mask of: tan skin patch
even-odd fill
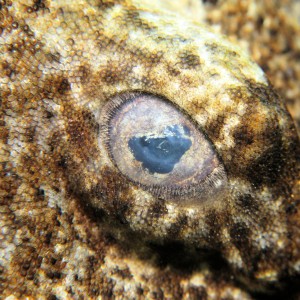
[[[282,102],[262,74],[260,69],[240,50],[202,26],[187,21],[184,29],[177,16],[147,5],[146,1],[138,5],[128,1],[92,1],[60,4],[55,1],[21,1],[1,3],[1,43],[4,49],[0,54],[1,90],[1,175],[1,239],[4,249],[1,259],[1,293],[5,296],[65,299],[74,297],[103,298],[179,298],[208,297],[242,299],[250,298],[257,290],[263,293],[290,288],[291,278],[298,278],[300,253],[298,198],[291,192],[296,190],[299,149],[299,142],[293,123]],[[99,141],[102,108],[118,94],[136,92],[161,96],[190,118],[198,131],[206,137],[224,168],[228,180],[225,191],[204,201],[196,191],[197,205],[191,206],[177,203],[171,199],[161,199],[151,188],[147,189],[120,173],[115,162]],[[212,181],[211,196],[215,192]]]

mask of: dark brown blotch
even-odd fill
[[[226,222],[225,221],[224,219],[222,222],[222,214],[217,214],[215,211],[211,210],[209,211],[208,211],[205,217],[205,223],[207,224],[209,233],[207,237],[210,245],[215,248],[219,248],[221,245],[220,237],[221,227],[222,227],[221,224]]]
[[[249,181],[252,182],[255,187],[259,187],[263,184],[274,185],[279,182],[282,177],[283,173],[284,165],[284,155],[286,154],[282,145],[282,141],[281,140],[282,136],[280,131],[273,128],[269,128],[265,135],[266,138],[269,142],[273,140],[269,148],[259,155],[256,160],[252,161],[248,166],[248,167],[245,171],[246,176]]]
[[[167,65],[166,68],[167,71],[170,76],[175,77],[179,75],[180,75],[181,72],[180,69],[174,68],[173,66],[169,65]]]
[[[57,53],[48,53],[47,52],[46,57],[50,63],[57,62],[55,63],[60,63],[61,56],[60,53],[56,52]]]
[[[88,82],[89,78],[91,74],[90,68],[85,65],[81,65],[83,66],[80,66],[77,72],[80,79],[80,82],[83,84],[87,82]]]
[[[237,205],[241,207],[242,209],[250,212],[250,213],[254,214],[258,211],[259,207],[256,199],[250,194],[243,194],[238,197],[236,201]]]
[[[95,186],[92,187],[91,190],[85,190],[84,186],[82,187],[84,194],[82,198],[84,202],[90,198],[97,199],[101,199],[101,204],[103,209],[112,216],[113,216],[123,224],[127,224],[126,215],[131,212],[132,202],[132,196],[130,190],[130,184],[127,179],[118,172],[108,167],[104,167],[100,172],[102,177]],[[92,205],[96,205],[94,201]]]
[[[27,6],[26,7],[26,12],[30,14],[35,12],[36,13],[40,11],[47,11],[45,10],[49,9],[49,1],[47,0],[33,0],[31,5]]]
[[[95,137],[99,132],[99,124],[95,120],[94,116],[89,112],[84,110],[76,112],[74,108],[70,116],[67,118],[68,120],[67,132],[72,142],[78,146],[78,151],[83,150],[81,154],[91,154],[97,148],[95,144]]]
[[[235,51],[229,49],[225,47],[220,44],[216,43],[217,42],[210,43],[206,42],[208,43],[205,43],[205,47],[207,48],[209,52],[216,54],[223,53],[226,57],[228,61],[233,60],[231,59],[236,60],[236,57],[239,57],[239,54]]]
[[[36,133],[36,129],[32,126],[32,127],[27,128],[24,135],[26,139],[26,142],[31,143],[33,143],[35,138]]]
[[[130,24],[134,27],[132,28],[140,28],[146,31],[156,30],[156,26],[152,26],[154,25],[141,18],[139,12],[136,7],[132,6],[127,9],[125,15],[124,13],[123,21],[126,25]]]
[[[113,63],[108,63],[108,67],[103,69],[99,74],[99,76],[102,80],[105,83],[109,85],[113,85],[123,80],[124,78],[128,73],[123,71],[123,73],[116,65],[114,68],[114,63],[112,62]]]
[[[129,268],[119,269],[121,268],[116,267],[112,272],[112,274],[114,274],[118,276],[119,277],[124,280],[125,279],[131,279],[133,277],[132,273],[131,273]]]
[[[206,300],[208,297],[207,292],[205,288],[206,287],[201,286],[197,286],[191,285],[188,289],[188,293],[190,298],[188,299],[193,299]]]
[[[244,147],[252,144],[254,140],[254,135],[250,128],[247,126],[243,125],[241,126],[236,128],[233,134],[234,141],[237,146],[240,147]]]
[[[261,103],[268,106],[274,104],[280,106],[280,103],[282,106],[281,100],[279,96],[275,91],[270,83],[267,84],[269,85],[260,84],[251,80],[246,79],[245,82],[247,85],[248,90],[250,91],[252,95],[256,97]]]
[[[187,224],[187,216],[183,215],[179,215],[175,221],[176,222],[172,223],[168,230],[168,236],[170,239],[174,239],[176,240],[180,234],[180,233]]]
[[[164,215],[168,213],[168,211],[166,207],[165,202],[163,199],[158,199],[158,200],[154,202],[154,203],[149,209],[149,214],[154,218],[159,218],[164,216]]]
[[[243,252],[245,252],[249,251],[249,247],[248,247],[250,239],[249,237],[251,233],[249,229],[245,223],[241,222],[237,223],[235,223],[231,225],[230,231],[229,231],[232,243],[240,250]]]
[[[99,8],[100,12],[103,13],[103,10],[108,9],[115,6],[117,4],[123,1],[115,0],[98,0],[96,4],[94,5]]]
[[[3,61],[1,65],[5,75],[10,78],[11,78],[16,75],[17,75],[17,72],[15,67],[10,64],[6,61]]]
[[[226,122],[226,118],[224,115],[220,115],[216,118],[218,119],[213,119],[209,121],[208,122],[205,128],[205,129],[209,136],[213,141],[217,140],[221,138],[221,133],[224,126],[225,120]]]
[[[58,87],[58,93],[63,95],[64,94],[71,90],[70,84],[68,80],[69,79],[63,78],[60,83]]]
[[[182,69],[196,69],[200,67],[201,65],[200,59],[199,55],[193,53],[193,52],[187,50],[180,53],[179,54],[179,63],[178,63]]]

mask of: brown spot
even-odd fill
[[[181,72],[180,69],[176,69],[173,67],[169,65],[167,65],[167,71],[170,75],[175,77],[176,76],[180,75]]]
[[[191,285],[188,289],[189,299],[193,299],[206,300],[208,297],[206,290],[203,286],[197,286]]]
[[[141,18],[138,10],[133,6],[130,7],[129,7],[125,14],[123,19],[126,24],[133,24],[131,25],[135,28],[140,28],[146,31],[156,30],[156,26],[152,26],[154,25]]]
[[[124,76],[118,67],[114,68],[113,65],[114,64],[108,64],[109,67],[105,69],[103,69],[100,73],[101,78],[104,83],[113,85],[120,81],[124,78]]]
[[[250,232],[248,227],[247,227],[245,223],[240,222],[240,223],[234,223],[230,229],[230,233],[231,239],[234,245],[240,250],[245,251],[247,252],[249,249],[248,247],[249,243],[249,236]]]
[[[179,54],[179,64],[181,68],[186,69],[195,69],[199,67],[200,67],[201,63],[200,60],[199,55],[194,54],[190,51],[184,51]]]
[[[5,145],[7,142],[7,140],[9,136],[9,129],[1,125],[0,126],[1,130],[0,131],[0,141],[1,139],[4,143]]]
[[[129,268],[122,269],[116,268],[112,271],[112,274],[115,274],[124,280],[125,279],[130,279],[134,276],[131,273]]]
[[[284,166],[284,162],[283,155],[284,151],[281,140],[282,137],[280,132],[270,128],[269,134],[268,135],[269,141],[273,139],[274,141],[268,149],[263,153],[255,160],[250,163],[246,171],[246,175],[249,181],[253,183],[255,187],[258,187],[265,183],[273,185],[278,182],[281,177]]]
[[[18,22],[13,22],[12,24],[12,28],[15,29],[17,29],[19,26]]]
[[[260,102],[266,105],[270,105],[274,104],[279,106],[280,108],[280,100],[281,100],[279,96],[273,88],[271,84],[269,83],[268,85],[260,84],[250,80],[245,80],[246,83],[249,91],[260,100]]]
[[[55,53],[50,53],[46,54],[46,56],[51,64],[53,62],[60,63],[60,61],[61,55],[57,52]],[[25,31],[25,28],[24,29]]]
[[[89,80],[90,72],[89,68],[85,65],[84,66],[80,66],[78,70],[78,75],[82,84],[86,83]]]
[[[218,1],[219,0],[202,0],[202,1],[205,5],[207,3],[212,5],[216,5]]]
[[[120,3],[120,1],[116,0],[98,0],[96,4],[96,5],[101,11],[105,9],[113,7],[118,3]]]
[[[206,126],[206,131],[209,135],[211,139],[216,140],[218,140],[220,137],[221,132],[223,128],[226,118],[224,115],[219,115],[217,118],[217,119],[210,120]]]
[[[62,79],[58,87],[58,89],[57,89],[59,94],[64,94],[68,92],[69,90],[70,92],[71,87],[70,89],[70,84],[67,79],[63,78],[65,79]]]
[[[68,128],[67,130],[73,143],[77,144],[79,146],[83,147],[88,146],[89,135],[88,137],[89,132],[87,132],[85,125],[81,120],[74,119],[70,119],[68,122]]]
[[[157,287],[156,290],[151,292],[151,299],[159,300],[163,300],[164,298],[164,294],[162,290],[160,289],[162,288]]]
[[[236,128],[234,134],[233,132],[234,141],[237,146],[242,147],[247,146],[252,144],[254,139],[254,135],[248,126],[243,125],[240,127]]]
[[[26,10],[29,14],[34,12],[38,12],[42,10],[45,11],[49,6],[48,0],[33,0],[33,2],[29,7],[28,5]]]
[[[184,215],[179,215],[175,221],[176,222],[172,223],[168,230],[168,236],[172,239],[177,239],[180,233],[183,229],[184,227],[187,223],[187,217]]]
[[[91,154],[98,149],[95,143],[95,138],[99,131],[99,125],[95,120],[93,115],[89,112],[84,110],[80,111],[76,111],[73,107],[72,111],[67,111],[67,115],[68,123],[67,132],[73,144],[76,144],[78,148],[77,150],[75,149],[72,151],[78,152],[82,158],[86,157]],[[69,113],[72,114],[68,117]]]
[[[163,199],[158,199],[152,206],[149,210],[149,214],[155,218],[159,218],[166,214],[168,211],[165,205],[165,203]]]
[[[253,198],[251,194],[244,194],[240,196],[239,196],[237,200],[237,205],[241,206],[243,209],[248,210],[253,213],[253,214],[257,212],[258,208],[259,208],[258,205],[257,201]]]
[[[292,203],[290,203],[286,205],[286,209],[285,210],[288,215],[292,215],[298,213],[299,207],[297,206],[300,206],[300,200],[298,200]]]
[[[207,237],[210,244],[214,247],[220,247],[220,236],[222,220],[220,219],[221,215],[222,214],[217,214],[216,212],[211,210],[212,211],[208,211],[205,217],[205,223],[207,224],[209,232],[208,237]]]
[[[35,133],[36,129],[34,127],[30,127],[28,128],[27,128],[24,136],[26,137],[26,141],[29,143],[31,143],[35,140],[34,139],[36,132]]]

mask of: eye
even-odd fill
[[[111,159],[122,174],[136,184],[149,191],[159,198],[176,200],[186,198],[192,201],[201,199],[205,201],[210,195],[215,195],[226,186],[227,180],[224,168],[212,144],[206,136],[186,114],[169,101],[156,95],[134,92],[114,97],[102,110],[100,119],[102,120],[102,134],[101,139]]]

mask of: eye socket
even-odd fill
[[[111,159],[122,174],[130,180],[160,198],[177,201],[183,199],[191,201],[200,200],[206,200],[211,195],[215,195],[227,185],[227,178],[224,168],[212,144],[201,130],[196,127],[192,120],[173,104],[167,100],[155,95],[138,92],[119,95],[110,100],[102,110],[100,114],[102,134],[100,140],[104,145]]]

